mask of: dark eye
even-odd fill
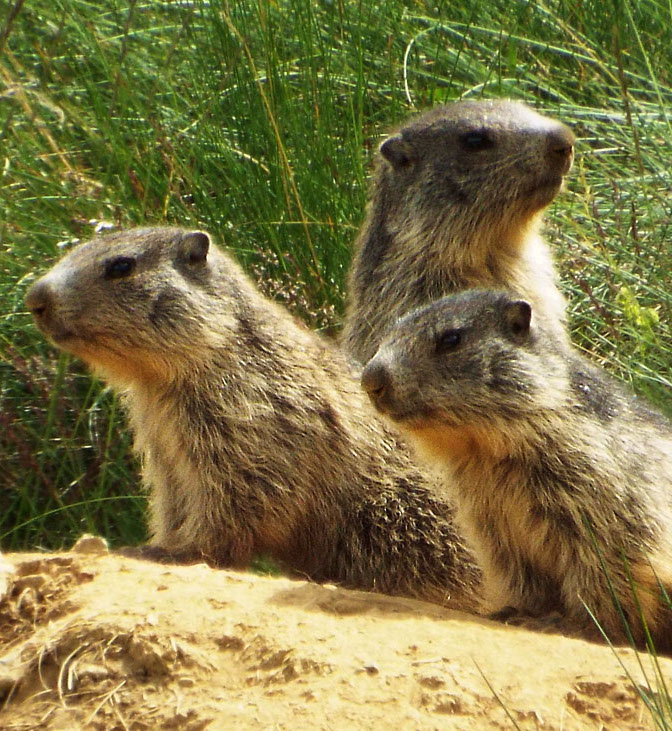
[[[486,149],[492,147],[494,143],[491,137],[484,131],[472,131],[464,134],[461,138],[462,145],[468,150],[475,151]]]
[[[137,261],[132,257],[118,256],[105,262],[105,266],[104,275],[105,279],[117,279],[126,277],[130,275],[134,269]]]
[[[437,354],[441,354],[452,351],[460,345],[461,339],[461,331],[456,329],[451,329],[439,334],[436,339],[435,344]]]

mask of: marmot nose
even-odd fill
[[[367,365],[362,374],[361,379],[361,386],[367,394],[375,407],[380,411],[385,411],[385,405],[390,399],[392,392],[392,386],[390,376],[387,367],[382,363],[374,359]]]
[[[575,136],[571,130],[563,125],[560,125],[548,133],[548,152],[551,159],[566,167],[567,172],[572,161],[575,141]]]
[[[25,303],[30,312],[36,317],[41,317],[46,313],[51,305],[52,299],[51,289],[48,283],[43,279],[36,282],[29,290],[25,298]]]

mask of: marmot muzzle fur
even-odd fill
[[[128,412],[136,446],[143,459],[143,480],[149,489],[152,544],[174,555],[202,557],[217,565],[247,566],[254,554],[266,554],[312,579],[428,599],[461,608],[474,607],[480,573],[454,527],[452,505],[433,496],[434,484],[418,470],[368,402],[348,364],[337,348],[297,323],[283,308],[263,298],[233,260],[212,245],[208,233],[168,228],[146,228],[98,237],[70,252],[33,286],[25,299],[39,326],[56,345],[79,356],[118,391]]]
[[[511,606],[523,614],[538,615],[558,611],[581,629],[591,628],[584,602],[609,637],[620,642],[629,639],[618,610],[619,603],[637,644],[645,644],[640,611],[659,651],[672,651],[672,610],[662,597],[661,586],[672,598],[672,426],[664,417],[632,395],[532,317],[531,305],[509,294],[474,290],[442,299],[408,315],[396,325],[363,372],[362,383],[377,408],[402,427],[421,454],[439,466],[458,505],[458,518],[484,570],[485,589],[497,607]]]
[[[574,135],[564,124],[542,116],[521,102],[506,100],[462,101],[438,107],[408,122],[382,143],[376,160],[367,215],[357,241],[349,277],[348,304],[342,342],[346,351],[363,365],[373,356],[387,330],[396,320],[414,308],[454,292],[475,287],[509,289],[530,300],[538,310],[553,316],[547,322],[560,333],[564,332],[564,296],[559,292],[549,248],[539,234],[541,215],[560,190],[573,161]]]

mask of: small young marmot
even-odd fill
[[[342,343],[346,351],[363,365],[373,356],[390,325],[412,309],[459,290],[478,288],[507,288],[530,300],[538,310],[550,314],[549,325],[563,334],[565,300],[559,291],[549,248],[539,234],[542,210],[558,195],[573,160],[574,135],[565,125],[541,115],[522,103],[508,100],[463,101],[438,107],[410,121],[382,143],[376,162],[367,216],[357,242],[349,279],[349,297]]]
[[[339,350],[295,322],[286,310],[262,297],[233,260],[212,245],[206,232],[147,227],[97,238],[70,252],[30,289],[26,301],[39,326],[55,344],[83,359],[122,395],[143,463],[143,479],[150,492],[152,544],[174,556],[204,558],[217,565],[247,566],[254,554],[267,554],[312,579],[428,599],[464,609],[476,606],[480,574],[454,527],[452,505],[433,496],[436,485],[414,467],[394,435],[379,419]]]
[[[661,598],[661,585],[672,597],[672,425],[581,356],[563,339],[540,327],[530,305],[509,294],[474,290],[437,301],[404,317],[392,330],[363,372],[362,385],[378,409],[401,427],[421,454],[439,467],[458,506],[458,519],[483,567],[485,590],[498,608],[511,607],[523,614],[544,615],[556,610],[582,630],[590,627],[584,601],[609,637],[619,642],[628,639],[614,595],[637,642],[645,644],[640,610],[659,650],[672,651],[672,611]]]

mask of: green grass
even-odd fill
[[[36,0],[2,4],[0,19],[0,544],[5,550],[68,545],[83,529],[104,534],[115,544],[142,541],[144,503],[125,425],[115,400],[77,362],[57,353],[36,331],[22,303],[27,287],[59,254],[59,243],[90,237],[96,220],[130,226],[153,221],[205,227],[235,252],[263,288],[317,328],[336,332],[343,312],[344,282],[353,238],[362,219],[371,154],[387,128],[415,110],[464,95],[513,96],[571,124],[581,139],[569,189],[550,210],[548,226],[569,299],[575,341],[621,378],[672,414],[670,195],[672,149],[671,6],[661,2],[524,2],[422,3],[285,0],[126,3],[95,0]]]

